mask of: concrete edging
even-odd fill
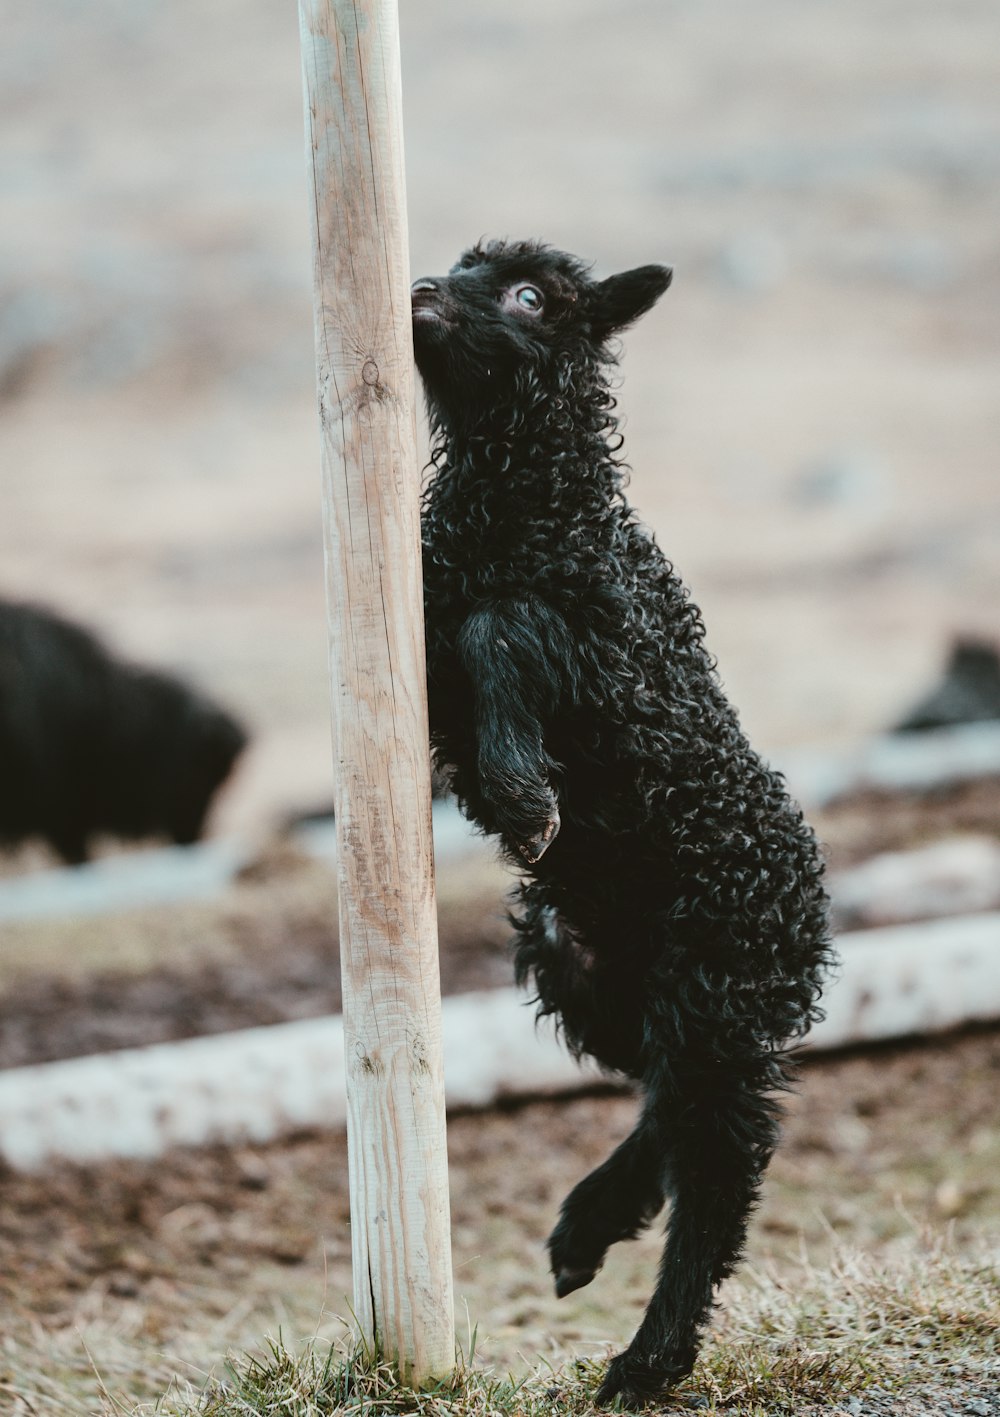
[[[15,1169],[34,1170],[57,1158],[86,1163],[113,1157],[156,1157],[174,1146],[267,1141],[301,1127],[341,1127],[346,1120],[344,1020],[332,1016],[126,1050],[0,1072],[0,1155]],[[807,1046],[817,1050],[946,1030],[968,1022],[1000,1019],[1000,912],[854,932],[840,937],[840,972],[826,994],[827,1019],[810,1034]],[[578,1067],[558,1042],[548,1020],[538,1027],[522,993],[511,988],[447,997],[443,1009],[446,1089],[449,1108],[481,1108],[507,1097],[551,1094],[590,1086],[601,1076],[594,1066]]]

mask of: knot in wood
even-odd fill
[[[379,382],[380,372],[377,363],[369,357],[365,362],[362,369],[362,378],[365,384],[372,386],[377,386]]]

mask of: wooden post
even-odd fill
[[[448,1375],[454,1367],[454,1327],[431,813],[419,526],[419,494],[396,0],[299,0],[308,150],[312,173],[316,340],[323,471],[326,573],[336,789],[355,1313],[364,1334],[413,1386]]]

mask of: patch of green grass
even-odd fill
[[[748,1417],[834,1412],[850,1397],[876,1385],[883,1391],[983,1382],[997,1372],[1000,1329],[1000,1275],[992,1259],[961,1257],[941,1242],[908,1252],[890,1266],[842,1250],[831,1267],[816,1270],[806,1265],[795,1281],[759,1272],[727,1290],[725,1302],[693,1375],[657,1407],[661,1411],[682,1410],[694,1403],[705,1411]],[[201,1391],[177,1386],[153,1405],[117,1409],[134,1417],[330,1417],[339,1413],[370,1417],[551,1417],[554,1412],[583,1417],[595,1411],[593,1399],[604,1364],[587,1360],[537,1372],[520,1381],[463,1363],[451,1382],[417,1393],[396,1383],[392,1368],[359,1344],[351,1348],[314,1342],[294,1353],[279,1337],[262,1354],[227,1360],[224,1374]]]

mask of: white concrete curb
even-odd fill
[[[0,1072],[0,1156],[17,1169],[35,1170],[56,1157],[85,1163],[111,1157],[155,1157],[173,1146],[269,1140],[300,1127],[339,1127],[346,1121],[344,1020],[328,1017]],[[992,913],[853,933],[840,938],[841,970],[826,999],[827,1017],[808,1040],[817,1049],[938,1031],[971,1021],[1000,1019],[1000,914]],[[579,1069],[556,1040],[548,1023],[536,1029],[533,1012],[516,989],[503,989],[449,997],[444,1000],[444,1036],[447,1096],[450,1107],[485,1107],[504,1097],[553,1093],[591,1085],[600,1075],[594,1068]]]

